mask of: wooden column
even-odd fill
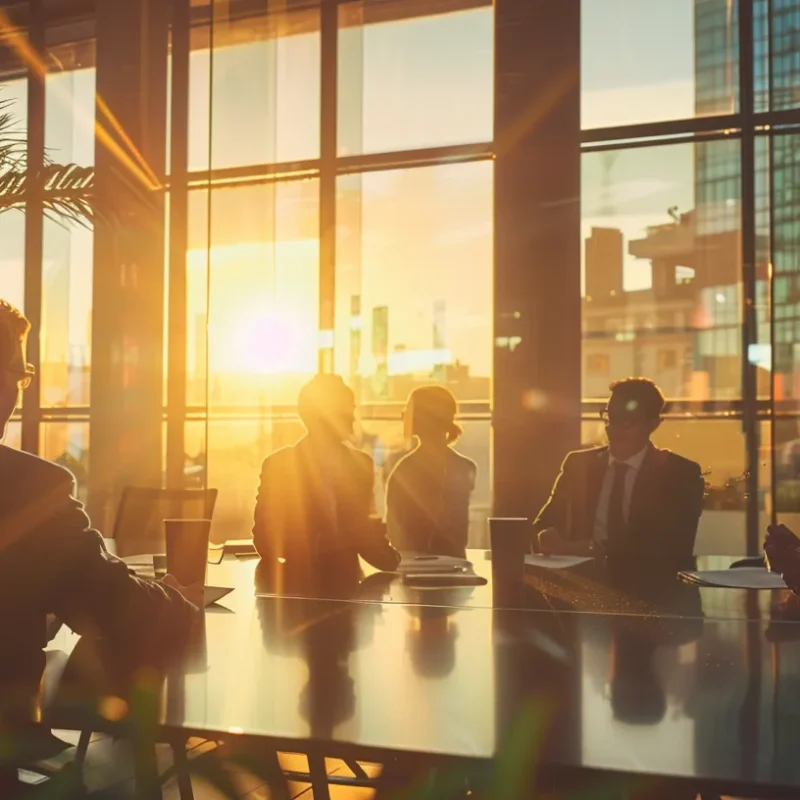
[[[580,255],[580,0],[495,0],[495,44],[495,349],[494,372],[494,512],[500,516],[534,516],[544,501],[566,451],[580,444],[581,350]]]
[[[97,224],[95,238],[92,350],[90,509],[95,523],[109,532],[121,488],[126,484],[161,485],[162,453],[164,258],[164,214],[163,187],[165,158],[168,19],[164,0],[130,0],[124,3],[97,3],[97,111],[96,180],[99,203],[116,214],[112,224]]]

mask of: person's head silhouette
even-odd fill
[[[26,350],[27,336],[30,330],[30,323],[20,311],[8,302],[0,299],[0,439],[4,438],[8,422],[20,401],[21,392],[29,386],[34,376],[33,367],[26,361]]]
[[[620,460],[626,460],[642,450],[647,446],[654,431],[659,427],[665,406],[665,400],[661,391],[654,382],[646,378],[629,378],[611,384],[611,395],[606,408],[602,413],[605,424],[611,455]]]
[[[407,438],[416,436],[422,446],[441,444],[449,445],[457,441],[463,430],[454,420],[458,410],[456,399],[448,389],[438,384],[416,388],[409,396],[404,414],[405,430]]]
[[[302,421],[307,430],[310,439],[319,443],[340,443],[350,438],[353,434],[355,421],[355,400],[353,392],[338,375],[318,374],[301,389],[298,400],[298,411]]]

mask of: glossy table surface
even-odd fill
[[[229,559],[209,570],[209,583],[236,587],[219,607],[206,610],[202,643],[165,681],[161,723],[185,732],[260,736],[285,749],[311,739],[322,743],[329,755],[355,751],[367,757],[396,752],[481,760],[492,758],[522,713],[538,717],[546,727],[540,757],[549,765],[685,777],[727,785],[800,787],[800,760],[795,756],[800,713],[800,624],[769,622],[769,605],[740,597],[718,614],[704,608],[699,589],[675,583],[656,613],[647,597],[640,613],[608,612],[600,601],[587,601],[589,608],[553,610],[491,609],[491,584],[451,598],[451,605],[428,589],[424,602],[403,595],[404,588],[390,577],[372,585],[367,598],[342,601],[255,595],[256,561]],[[51,645],[69,652],[75,638],[65,630]],[[479,574],[484,566],[472,553]]]

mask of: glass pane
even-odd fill
[[[738,4],[729,0],[625,0],[581,0],[582,47],[581,64],[582,96],[582,125],[584,129],[733,113],[738,107]]]
[[[24,274],[25,224],[24,209],[7,210],[0,215],[0,297],[23,310],[24,304]],[[3,129],[2,136],[5,141],[16,141],[20,150],[12,156],[24,155],[27,135],[27,81],[23,79],[4,80],[0,75],[0,112],[9,115],[8,127]],[[8,52],[0,47],[0,53],[6,58]]]
[[[93,232],[89,226],[60,218],[56,211],[45,218],[43,233],[41,363],[41,403],[43,407],[88,405],[90,386],[92,285],[93,275]],[[45,84],[46,110],[45,145],[48,156],[54,163],[94,166],[95,69],[84,64],[84,68],[48,73]],[[91,63],[93,52],[80,44],[73,49],[62,48],[51,58],[54,65],[71,65],[82,59]]]
[[[210,420],[208,428],[208,487],[219,490],[212,528],[212,540],[219,543],[228,539],[248,538],[252,533],[253,518],[262,462],[273,451],[296,442],[305,432],[298,418],[241,418],[227,420]],[[199,444],[196,432],[191,443],[187,429],[187,455],[193,455]]]
[[[769,106],[769,79],[772,83],[772,110],[784,110],[800,106],[800,63],[797,44],[800,33],[800,7],[796,0],[782,0],[770,3],[761,0],[754,5],[754,44],[756,60],[756,106],[758,110],[767,110]],[[770,7],[772,18],[767,20]],[[771,42],[769,36],[771,25]]]
[[[746,554],[746,476],[745,443],[741,421],[736,419],[687,418],[669,417],[655,433],[653,440],[657,447],[668,449],[700,464],[707,485],[705,504],[698,531],[695,547],[696,555],[742,555]],[[759,505],[766,525],[766,512],[769,507],[769,444],[768,427],[763,425],[761,431],[760,463],[765,467],[760,473]],[[607,443],[601,421],[584,420],[582,428],[583,447],[598,446]]]
[[[335,351],[336,371],[346,377],[361,402],[403,402],[413,387],[432,382],[447,384],[459,400],[489,402],[492,365],[493,167],[491,161],[371,173],[341,177],[337,186],[337,254]]]
[[[65,467],[71,471],[76,480],[79,500],[85,503],[88,486],[89,462],[89,421],[75,421],[73,422],[50,422],[42,423],[40,427],[40,444],[42,457]]]
[[[300,386],[317,370],[318,354],[317,334],[318,326],[319,258],[318,181],[310,180],[277,184],[253,185],[212,190],[210,198],[211,231],[209,260],[208,213],[209,191],[192,191],[189,204],[189,249],[187,255],[187,342],[188,404],[220,410],[227,406],[249,406],[255,409],[295,403]]]
[[[492,480],[491,459],[491,420],[461,420],[463,434],[455,446],[456,450],[474,461],[477,466],[476,484],[470,500],[470,525],[468,539],[468,547],[489,549],[488,519],[491,515]],[[397,462],[409,449],[409,444],[404,438],[402,422],[398,419],[390,420],[362,419],[357,432],[355,444],[373,458],[376,470],[375,491],[375,506],[378,514],[385,516],[385,493],[387,480]]]
[[[382,3],[360,2],[347,3],[339,7],[339,63],[338,67],[339,151],[342,156],[489,141],[493,139],[493,9],[490,5],[452,13],[436,13],[436,2],[428,13],[421,13],[422,4],[405,0],[391,0]]]
[[[2,441],[2,444],[13,449],[20,449],[21,445],[21,422],[13,420],[8,423],[5,437]]]
[[[797,182],[800,178],[800,134],[775,136],[773,150],[773,222],[774,300],[772,319],[775,346],[772,388],[777,416],[775,420],[776,472],[775,477],[776,509],[782,521],[796,528],[800,528],[800,398],[800,251],[800,189]]]
[[[215,7],[213,39],[213,65],[209,43],[212,37],[207,26],[194,31],[190,64],[189,131],[189,170],[202,170],[317,158],[319,154],[320,106],[320,45],[318,9],[303,9],[233,19],[219,2]],[[211,149],[209,166],[209,121],[211,132]]]
[[[693,144],[667,145],[584,155],[582,162],[583,313],[583,397],[605,399],[610,381],[638,374],[652,378],[673,399],[712,400],[734,399],[741,396],[741,320],[740,171],[738,142],[726,140]]]

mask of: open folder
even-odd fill
[[[730,588],[758,590],[787,590],[786,584],[781,576],[762,567],[744,567],[724,570],[698,571],[685,571],[679,573],[679,577],[686,582],[705,587]]]

